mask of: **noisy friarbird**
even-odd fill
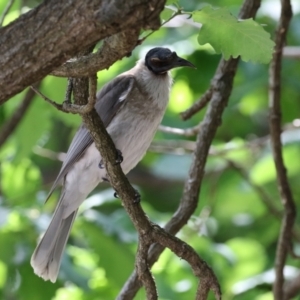
[[[168,103],[170,88],[173,82],[168,71],[177,67],[195,67],[191,62],[179,57],[175,53],[166,48],[157,47],[152,49],[147,53],[145,58],[138,61],[135,67],[121,74],[107,84],[97,93],[96,110],[113,140],[117,149],[121,152],[123,159],[121,166],[124,173],[128,173],[142,158],[146,152],[163,117]],[[59,183],[63,183],[60,198],[49,226],[36,248],[31,259],[31,264],[36,274],[45,280],[56,281],[60,266],[62,255],[74,220],[80,205],[95,187],[106,178],[106,171],[100,163],[101,157],[89,132],[83,124],[74,136],[61,169],[50,191],[48,198]]]

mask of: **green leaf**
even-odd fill
[[[192,12],[193,20],[202,24],[198,37],[198,41],[201,46],[208,43],[215,49],[216,53],[222,53],[225,59],[229,59],[231,55],[234,58],[241,56],[241,59],[245,61],[250,61],[258,63],[269,63],[272,57],[274,42],[270,39],[270,35],[264,30],[262,26],[257,23],[252,19],[242,20],[238,20],[225,9],[224,8],[216,9],[206,6],[200,11]]]

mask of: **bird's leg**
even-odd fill
[[[121,164],[123,162],[123,158],[122,153],[120,150],[116,149],[116,155],[115,164]],[[101,158],[101,160],[98,166],[99,166],[100,169],[104,169],[105,167],[103,160]]]

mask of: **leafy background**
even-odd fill
[[[137,235],[119,200],[113,197],[113,190],[107,185],[100,185],[81,207],[65,252],[58,281],[54,284],[42,280],[34,275],[29,262],[38,237],[47,227],[59,193],[58,190],[44,206],[44,200],[59,170],[62,158],[80,122],[79,116],[61,113],[36,97],[17,129],[0,150],[1,169],[0,202],[0,299],[55,299],[114,299],[133,269]],[[272,273],[280,221],[270,210],[264,202],[268,198],[272,205],[280,211],[281,207],[268,137],[268,65],[241,62],[235,80],[234,89],[213,145],[199,199],[199,204],[194,216],[179,234],[180,238],[193,246],[204,260],[213,268],[221,283],[224,299],[245,300],[251,299],[264,300],[272,299],[271,287],[274,277]],[[153,46],[168,46],[197,65],[197,70],[177,69],[172,72],[175,81],[172,91],[168,110],[163,121],[164,125],[186,128],[197,125],[203,116],[204,110],[185,123],[180,118],[178,113],[189,107],[207,88],[220,58],[209,44],[201,46],[197,43],[199,29],[189,22],[174,19],[150,37],[128,57],[114,64],[109,70],[98,73],[98,87],[129,68]],[[139,189],[142,196],[142,206],[153,221],[163,225],[171,216],[178,205],[191,160],[188,148],[193,145],[194,139],[158,132],[153,142],[162,149],[171,143],[180,144],[175,151],[149,151],[137,168],[129,174],[131,182]],[[300,102],[300,61],[285,58],[283,62],[283,87],[282,91],[284,156],[295,199],[300,199],[300,150],[299,146],[300,134],[299,122]],[[153,268],[161,299],[193,299],[198,284],[188,265],[166,250]],[[275,29],[279,3],[272,1],[264,1],[257,20],[272,36]],[[50,98],[60,102],[63,98],[67,80],[49,76],[42,81],[40,91]],[[294,0],[294,16],[288,37],[288,45],[300,45],[300,22],[299,5]],[[8,120],[24,96],[25,90],[0,107],[0,126]],[[37,1],[19,1],[15,2],[5,20],[6,24],[23,12],[37,5]],[[210,4],[227,9],[237,16],[242,0],[217,0]],[[187,12],[202,8],[205,3],[194,0],[181,0],[180,4]],[[284,270],[289,279],[299,273],[299,262],[290,259]],[[299,229],[296,225],[296,251],[300,246]],[[5,8],[6,0],[0,0],[0,13]],[[144,294],[141,290],[135,299],[145,299]],[[171,13],[166,9],[162,14],[162,20]]]

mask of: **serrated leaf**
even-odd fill
[[[201,46],[208,43],[215,49],[216,53],[222,53],[225,59],[229,59],[231,55],[234,58],[241,56],[241,59],[245,61],[250,61],[258,63],[269,63],[272,57],[274,43],[270,38],[270,34],[264,30],[262,26],[257,23],[252,19],[242,20],[238,20],[225,9],[224,8],[216,9],[206,6],[200,11],[194,12],[192,16],[194,21],[202,24],[198,37],[198,41]]]

